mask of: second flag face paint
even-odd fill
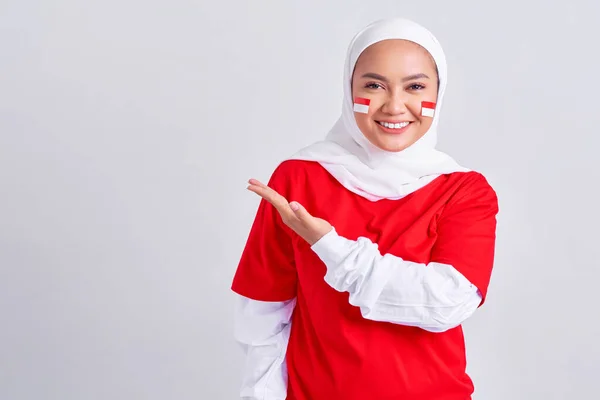
[[[423,116],[430,117],[434,117],[436,104],[435,102],[422,101],[422,106],[421,115]]]
[[[369,99],[357,97],[354,100],[354,106],[353,108],[354,112],[368,114],[369,107],[370,103],[370,99]]]

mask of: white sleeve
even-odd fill
[[[295,299],[283,302],[265,302],[253,300],[242,296],[238,296],[236,308],[234,331],[235,338],[246,351],[246,356],[242,379],[242,386],[240,392],[240,398],[247,400],[285,400],[287,395],[287,369],[285,360],[291,325],[291,317],[296,303]]]
[[[349,304],[359,307],[363,316],[367,319],[418,327],[433,332],[442,332],[458,326],[474,313],[482,299],[480,291],[451,265],[437,263],[423,264],[406,261],[390,254],[381,255],[378,245],[363,237],[355,241],[342,238],[334,229],[312,245],[312,249],[327,266],[325,281],[339,292],[349,291]]]

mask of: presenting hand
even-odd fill
[[[333,228],[328,222],[322,219],[314,217],[308,213],[304,207],[295,201],[289,203],[287,199],[271,188],[255,179],[250,179],[248,188],[247,189],[257,194],[274,206],[279,213],[284,223],[312,246],[315,243],[325,235],[330,232]]]

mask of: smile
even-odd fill
[[[376,121],[377,123],[378,124],[386,128],[391,129],[400,129],[404,128],[410,124],[411,123],[407,121],[398,123],[392,123]]]

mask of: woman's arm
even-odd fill
[[[389,254],[381,255],[376,244],[362,237],[355,241],[340,237],[336,231],[332,230],[311,247],[328,268],[324,280],[333,288],[341,292],[349,292],[349,303],[360,308],[362,315],[368,319],[418,327],[433,332],[441,332],[457,326],[467,319],[477,309],[482,299],[478,289],[451,265],[432,263],[428,265],[410,262]]]
[[[236,310],[234,329],[234,336],[246,351],[240,397],[247,400],[284,400],[287,395],[287,370],[285,361],[291,326],[291,317],[295,308],[298,282],[295,264],[295,256],[289,228],[282,223],[277,211],[268,201],[261,201],[254,220],[232,283],[232,290],[239,295]],[[292,178],[298,173],[293,164],[283,163],[275,170],[270,180],[269,184],[282,193],[290,193]]]
[[[235,326],[234,330],[236,340],[242,345],[246,352],[246,358],[243,370],[242,385],[240,392],[241,399],[248,400],[285,400],[287,395],[287,369],[285,360],[291,325],[291,317],[296,303],[295,299],[282,302],[264,302],[250,299],[242,296],[238,296],[236,307]]]
[[[407,261],[390,254],[381,255],[376,244],[365,238],[354,241],[341,237],[333,230],[311,246],[327,267],[326,280],[335,290],[350,292],[350,303],[359,307],[365,318],[420,327],[427,330],[437,332],[448,330],[464,322],[485,300],[494,260],[496,224],[496,216],[498,212],[498,200],[494,191],[481,174],[469,175],[459,191],[447,204],[438,220],[436,229],[437,237],[431,252],[430,264],[424,264]]]
[[[461,323],[473,313],[485,300],[493,263],[495,246],[496,216],[498,212],[498,201],[494,191],[481,174],[474,174],[467,177],[463,185],[448,203],[437,223],[437,238],[431,253],[431,262],[427,265],[410,262],[389,254],[381,255],[376,245],[365,238],[354,241],[340,237],[328,222],[312,216],[297,202],[288,203],[287,199],[272,189],[255,180],[251,180],[249,190],[258,194],[274,206],[281,216],[284,223],[309,243],[327,266],[326,281],[337,290],[350,292],[350,303],[360,307],[364,315],[372,319],[420,327],[432,331],[445,331]]]

